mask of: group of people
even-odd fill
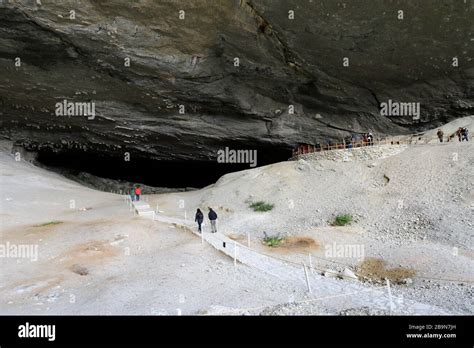
[[[468,141],[468,131],[467,127],[459,127],[457,131],[456,132],[457,137],[460,142],[464,141]]]
[[[213,209],[209,207],[208,217],[210,221],[211,229],[211,233],[216,233],[217,231],[216,221],[217,219],[217,214]],[[202,224],[204,220],[204,215],[200,209],[198,208],[195,215],[195,221],[198,225],[198,229],[199,233],[202,233]]]
[[[217,214],[213,209],[209,207],[208,217],[210,221],[211,229],[212,234],[217,232],[217,226],[216,222],[217,218]],[[142,191],[140,185],[134,185],[130,190],[130,196],[132,201],[140,201],[140,197],[142,193]],[[202,230],[202,224],[204,220],[204,215],[200,209],[198,208],[195,215],[195,222],[197,222],[198,226],[198,230],[201,234]]]
[[[346,148],[350,149],[354,147],[355,143],[362,141],[362,146],[372,146],[374,143],[374,137],[371,131],[367,133],[363,133],[362,136],[358,135],[350,135],[344,138],[345,149]]]
[[[363,133],[362,136],[358,134],[356,135],[350,135],[344,138],[344,143],[337,145],[337,148],[353,148],[355,143],[362,142],[362,146],[370,146],[374,145],[374,137],[371,131],[367,133]],[[334,144],[331,139],[327,139],[324,147],[318,140],[314,147],[314,151],[318,152],[326,150],[330,150],[334,149]],[[298,148],[303,145],[298,145],[293,151],[294,154],[298,152]],[[303,153],[305,152],[303,148]]]
[[[365,133],[362,135],[362,139],[365,146],[372,146],[374,143],[374,137],[372,133],[373,132],[367,132],[369,133]]]
[[[130,190],[130,197],[132,201],[140,201],[140,197],[142,192],[141,189],[140,185],[134,185],[136,186],[132,186],[132,187]]]
[[[467,127],[460,127],[456,130],[455,134],[458,138],[459,142],[466,141],[468,141],[468,131]],[[438,129],[437,134],[437,136],[440,142],[443,142],[444,132],[440,129]],[[454,137],[454,134],[447,138],[449,142],[451,138]]]

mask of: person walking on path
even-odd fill
[[[201,234],[202,230],[201,225],[203,221],[204,217],[202,211],[198,208],[195,215],[195,222],[197,222],[198,226],[198,230]]]
[[[462,140],[462,127],[459,127],[457,131],[456,130],[456,134],[460,143]]]
[[[216,233],[217,231],[216,225],[217,215],[215,211],[211,208],[209,206],[209,210],[208,217],[210,221],[211,227],[211,231],[212,233]]]
[[[138,185],[135,189],[135,199],[136,201],[140,201],[140,197],[142,192],[141,191],[140,185],[139,187]]]
[[[444,132],[440,129],[438,129],[437,135],[440,142],[444,142],[443,141]]]
[[[135,190],[133,186],[132,186],[130,190],[130,198],[132,202],[135,201]]]

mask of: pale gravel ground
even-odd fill
[[[0,153],[1,190],[0,201],[1,224],[0,244],[29,244],[38,245],[39,261],[33,262],[28,259],[0,258],[0,314],[175,314],[211,313],[221,306],[226,312],[232,308],[260,307],[288,301],[290,295],[300,297],[304,295],[304,290],[242,265],[235,272],[232,260],[207,245],[203,245],[191,234],[171,226],[134,217],[120,196],[96,191],[81,186],[58,175],[33,166],[26,162],[15,162],[10,155]],[[85,277],[71,272],[71,266],[77,264],[90,271]],[[63,224],[39,228],[33,225],[60,219]],[[70,199],[76,200],[76,208],[70,209]],[[84,206],[93,209],[81,211]]]

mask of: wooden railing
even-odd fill
[[[293,156],[296,156],[309,153],[327,151],[343,149],[357,148],[376,145],[397,144],[395,145],[401,144],[401,139],[385,138],[387,139],[375,139],[371,142],[367,141],[357,141],[345,143],[327,144],[319,146],[307,144],[300,145],[293,153]]]
[[[345,143],[327,144],[318,146],[309,144],[303,144],[293,151],[293,157],[309,153],[345,149],[357,148],[370,146],[393,145],[426,144],[434,140],[439,141],[438,137],[431,137],[427,138],[422,136],[413,135],[411,136],[403,136],[374,139],[371,143],[367,141],[356,141]],[[453,137],[453,135],[449,135],[442,138],[444,142],[457,141],[457,137]]]

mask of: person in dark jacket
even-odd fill
[[[203,221],[204,217],[202,211],[198,208],[195,215],[195,222],[197,222],[198,226],[198,230],[201,234],[202,230],[201,225]]]
[[[440,142],[444,142],[443,141],[444,132],[440,129],[438,129],[437,134],[438,138]]]
[[[215,211],[211,208],[209,206],[209,210],[208,217],[210,221],[211,225],[211,231],[212,233],[216,233],[217,231],[216,225],[217,215]]]
[[[456,130],[456,134],[460,143],[462,140],[462,127],[459,127],[457,131]]]
[[[463,128],[462,129],[461,133],[462,137],[462,141],[468,141],[468,131],[467,127],[465,127]]]

